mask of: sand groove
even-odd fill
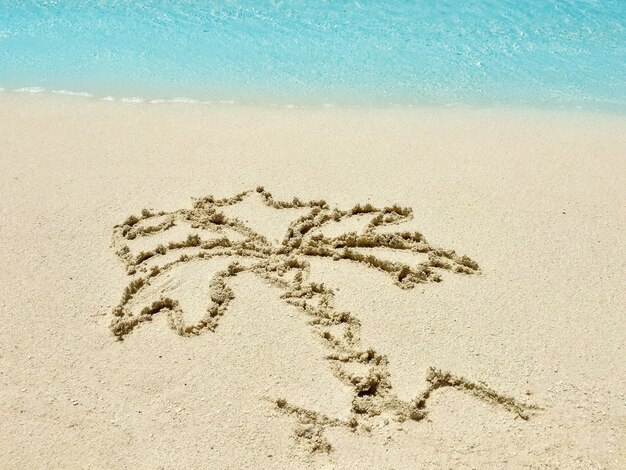
[[[145,209],[140,216],[131,216],[113,231],[113,247],[133,278],[125,289],[120,303],[113,311],[111,330],[120,340],[161,311],[167,314],[171,328],[186,337],[216,330],[234,295],[228,284],[229,279],[243,272],[252,273],[283,291],[282,298],[305,314],[312,331],[328,348],[326,359],[334,375],[353,391],[350,419],[341,420],[293,405],[283,398],[271,399],[277,408],[297,421],[293,435],[298,446],[312,452],[328,452],[332,447],[324,436],[324,428],[335,427],[367,431],[374,422],[421,420],[426,416],[428,400],[433,392],[442,387],[450,387],[472,395],[482,401],[499,406],[526,420],[537,407],[501,394],[486,386],[434,368],[427,370],[425,390],[412,400],[400,400],[393,391],[387,357],[373,349],[366,349],[361,345],[359,319],[352,313],[334,308],[334,291],[324,285],[308,281],[310,268],[307,257],[328,257],[334,260],[357,263],[387,273],[398,287],[408,289],[419,283],[440,282],[439,269],[467,275],[479,273],[479,265],[470,258],[433,246],[418,231],[376,232],[379,228],[398,224],[412,219],[412,209],[395,205],[378,209],[369,204],[355,206],[350,210],[331,209],[325,200],[303,201],[295,198],[290,202],[276,200],[261,187],[225,199],[215,199],[211,196],[196,199],[191,209],[154,213]],[[214,274],[210,281],[210,304],[203,316],[195,323],[186,323],[183,311],[178,300],[166,295],[140,306],[139,294],[161,276],[183,263],[210,258],[236,258],[225,269]],[[268,206],[275,209],[304,208],[309,213],[292,221],[281,244],[274,244],[239,220],[225,215],[221,210],[256,194]],[[205,241],[197,234],[133,254],[127,241],[161,233],[183,222],[194,228],[210,231],[220,236]],[[372,218],[362,230],[331,237],[324,235],[320,229],[325,224],[344,221],[352,217],[365,215]],[[401,250],[427,256],[424,261],[411,265],[362,253],[364,248]],[[185,252],[177,258],[171,255],[191,247],[198,248],[193,254]],[[230,229],[241,236],[239,241],[233,241],[226,235]],[[159,264],[158,259],[170,260]]]

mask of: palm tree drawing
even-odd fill
[[[358,205],[348,210],[333,209],[324,201],[279,201],[260,187],[225,199],[206,197],[195,200],[192,208],[156,213],[146,210],[138,217],[133,216],[114,228],[113,246],[132,279],[124,291],[121,301],[114,309],[111,330],[120,340],[159,313],[167,315],[170,327],[183,337],[216,331],[234,296],[228,281],[242,272],[252,273],[268,283],[280,288],[284,301],[300,310],[314,334],[326,345],[328,352],[325,358],[333,374],[353,391],[350,419],[338,419],[294,405],[282,398],[272,399],[274,407],[298,421],[293,435],[297,442],[314,452],[328,452],[332,448],[323,435],[327,427],[344,427],[355,430],[368,428],[368,422],[380,416],[401,421],[420,421],[426,416],[428,401],[433,391],[443,387],[451,387],[508,410],[516,417],[527,419],[536,407],[501,394],[485,385],[433,368],[428,371],[424,392],[410,401],[397,398],[392,386],[387,357],[374,349],[366,349],[361,345],[359,319],[352,313],[334,308],[334,290],[309,280],[309,260],[313,257],[325,257],[333,260],[350,262],[386,273],[400,289],[409,289],[418,284],[439,282],[441,270],[468,275],[479,274],[479,265],[470,258],[433,246],[418,232],[388,230],[412,218],[412,209],[396,206],[376,208],[369,204]],[[208,307],[200,319],[188,323],[179,300],[158,291],[148,295],[149,286],[157,285],[160,277],[182,265],[217,258],[235,258],[226,268],[214,274],[209,284]],[[278,210],[301,208],[306,214],[292,221],[281,243],[273,243],[238,219],[225,215],[224,210],[255,194],[269,207]],[[135,253],[129,245],[137,241],[149,241],[152,236],[171,230],[181,224],[216,233],[216,237],[207,240],[196,234]],[[369,221],[363,229],[334,236],[325,235],[321,229],[327,224],[345,221],[355,217],[367,217]],[[419,253],[425,260],[413,266],[397,261],[390,261],[378,255],[377,248],[402,253]],[[356,363],[366,372],[354,373]]]

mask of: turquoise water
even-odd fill
[[[515,105],[626,111],[626,0],[570,1],[539,0],[423,1],[302,1],[298,2],[108,1],[28,1],[0,0],[0,87],[9,90],[24,87],[86,91],[98,96],[136,96],[148,99],[184,96],[198,99],[298,104]]]

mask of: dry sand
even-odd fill
[[[439,468],[623,468],[626,463],[625,244],[626,210],[626,118],[616,116],[519,110],[387,109],[293,109],[181,104],[122,104],[76,98],[4,95],[0,97],[0,241],[0,378],[1,468]]]

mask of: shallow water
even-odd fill
[[[6,1],[0,2],[0,87],[10,90],[31,87],[89,93],[102,97],[172,98],[182,96],[202,100],[307,104],[521,105],[626,111],[626,4],[623,0],[587,1],[510,1],[438,2],[422,0],[410,2],[284,2],[120,1]]]

